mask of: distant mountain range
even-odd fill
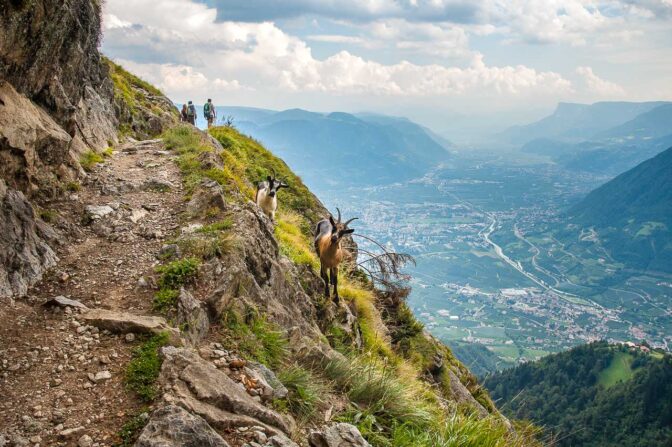
[[[592,228],[596,230],[602,243],[616,259],[634,268],[672,273],[672,147],[613,179],[590,193],[587,197],[568,211],[569,222],[585,228]]]
[[[452,158],[449,150],[451,143],[427,129],[407,119],[373,114],[362,114],[356,115],[340,112],[325,114],[296,109],[280,111],[239,107],[217,107],[219,120],[232,116],[234,125],[241,131],[259,140],[281,157],[297,171],[302,173],[308,183],[314,185],[324,182],[334,185],[376,185],[406,180],[422,175],[431,168]]]
[[[616,175],[655,155],[672,144],[672,103],[659,101],[639,103],[617,102],[602,102],[589,105],[561,103],[553,114],[539,121],[523,126],[515,126],[498,135],[503,141],[520,145],[523,152],[548,156],[557,163],[571,170],[585,171],[609,175]]]
[[[600,342],[578,347],[566,352],[547,356],[538,361],[524,364],[488,377],[483,383],[505,414],[512,418],[530,420],[546,428],[548,445],[580,447],[614,446],[625,447],[668,447],[672,439],[672,356],[658,352],[647,353],[648,347],[629,347]]]

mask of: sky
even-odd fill
[[[297,107],[315,111],[374,112],[408,117],[448,136],[458,126],[480,128],[484,125],[498,127],[534,120],[552,111],[558,102],[672,100],[672,0],[616,0],[602,1],[566,0],[529,1],[519,0],[199,0],[104,0],[102,52],[136,74],[158,86],[176,103],[192,100],[198,105],[210,97],[216,104],[257,107],[281,110]]]

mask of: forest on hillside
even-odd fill
[[[611,345],[605,342],[596,342],[509,369],[486,378],[484,383],[503,412],[511,418],[532,420],[545,428],[547,436],[554,438],[558,446],[588,447],[607,446],[672,446],[672,356],[657,352],[647,353],[620,345]]]

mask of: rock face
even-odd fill
[[[55,254],[47,242],[55,241],[56,235],[51,228],[36,218],[33,208],[21,192],[7,188],[4,181],[0,178],[0,298],[25,294],[30,286],[40,279],[44,271],[55,264],[58,259]]]
[[[71,136],[77,135],[89,145],[100,147],[107,144],[107,139],[116,139],[116,120],[112,107],[113,87],[108,75],[107,67],[102,62],[97,49],[101,31],[100,14],[101,2],[87,0],[73,0],[66,3],[47,0],[14,0],[3,2],[0,17],[0,78],[7,80],[21,93],[47,110],[57,123]]]
[[[193,415],[180,407],[172,405],[168,405],[157,410],[153,413],[149,422],[144,428],[136,442],[134,447],[229,447],[228,443],[207,424],[201,417]]]
[[[184,327],[183,335],[190,344],[194,346],[207,335],[210,325],[208,314],[204,305],[183,288],[181,288],[178,303],[177,322],[179,326]]]
[[[161,352],[164,359],[161,376],[163,386],[167,393],[163,398],[169,402],[178,405],[202,417],[212,426],[217,429],[262,426],[267,435],[273,436],[290,434],[294,426],[293,421],[260,404],[247,393],[242,385],[238,384],[210,363],[204,360],[195,352],[184,348],[164,347]]]
[[[353,425],[345,423],[339,423],[320,431],[315,431],[310,434],[308,440],[311,447],[370,447],[370,445],[362,436],[358,429]]]

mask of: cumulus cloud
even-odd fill
[[[394,41],[409,50],[419,49],[423,41],[434,41],[434,51],[441,54],[464,53],[471,61],[466,67],[455,67],[436,64],[419,65],[404,61],[388,64],[377,62],[343,51],[323,59],[315,58],[306,42],[283,31],[272,23],[218,22],[215,9],[186,0],[136,0],[131,11],[124,0],[107,0],[104,20],[105,30],[104,47],[134,69],[158,84],[170,95],[194,94],[212,89],[297,92],[319,92],[340,95],[348,94],[406,96],[464,95],[470,93],[506,96],[527,95],[556,95],[571,90],[571,83],[557,73],[537,70],[521,65],[497,67],[487,65],[482,55],[466,51],[467,37],[461,28],[445,28],[430,24],[412,26],[404,22],[379,22],[370,32],[379,39]],[[175,7],[180,14],[154,14],[155,9],[168,10]]]
[[[592,67],[581,66],[576,69],[576,73],[581,79],[582,86],[586,89],[588,94],[592,96],[611,98],[624,96],[626,92],[620,85],[601,78],[594,73]]]

